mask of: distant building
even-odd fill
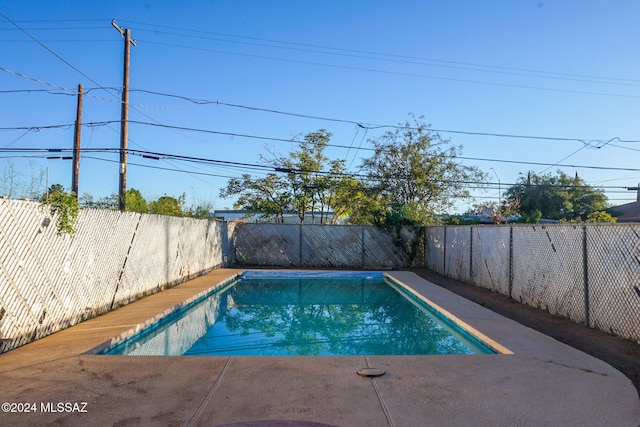
[[[635,202],[629,203],[609,208],[607,211],[609,213],[613,216],[617,218],[617,222],[627,223],[632,222],[640,222],[640,200]]]

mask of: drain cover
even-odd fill
[[[357,369],[356,373],[361,376],[364,377],[376,377],[381,376],[385,374],[385,371],[380,369],[374,368],[362,368],[358,370]]]

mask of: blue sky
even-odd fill
[[[76,112],[75,88],[82,83],[85,89],[83,123],[112,123],[82,127],[82,148],[118,148],[123,51],[122,37],[111,25],[111,19],[132,32],[130,84],[130,149],[251,164],[269,150],[284,154],[294,147],[293,143],[237,136],[248,135],[284,140],[323,128],[333,133],[332,143],[352,148],[330,147],[331,158],[345,158],[354,172],[370,146],[368,139],[380,136],[385,129],[364,130],[357,125],[392,125],[406,121],[410,112],[421,117],[457,145],[462,145],[461,162],[487,171],[492,183],[486,189],[472,188],[477,200],[456,202],[456,211],[464,211],[471,202],[498,201],[498,180],[503,191],[526,171],[579,173],[590,185],[602,187],[613,205],[635,201],[635,192],[624,189],[640,182],[640,133],[636,125],[640,112],[639,3],[635,1],[397,1],[106,1],[0,1],[0,69],[0,148],[72,148],[74,128],[37,129],[45,126],[73,124]],[[172,160],[156,160],[129,155],[127,186],[139,189],[148,198],[186,193],[188,204],[208,202],[218,209],[232,206],[233,201],[217,198],[228,177],[240,176],[247,168],[215,166]],[[98,198],[117,192],[119,167],[116,153],[85,153],[80,166],[80,191]],[[0,159],[0,170],[6,170],[11,162],[25,183],[33,175],[48,169],[49,182],[71,187],[71,161],[67,160],[13,157]],[[244,106],[347,121],[340,122],[251,110]],[[2,152],[0,156],[21,156],[25,154]],[[209,130],[197,133],[183,128]],[[210,101],[196,104],[187,99]]]

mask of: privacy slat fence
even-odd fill
[[[598,329],[640,342],[640,225],[628,224],[581,224],[575,225],[442,226],[426,228],[426,267],[441,274],[501,293],[523,303]]]
[[[289,224],[237,224],[235,232],[236,261],[242,265],[251,265],[277,267],[351,268],[386,269],[424,265],[423,245],[422,241],[423,233],[421,228],[403,227],[388,229],[383,229],[372,226],[349,225]]]
[[[77,223],[77,232],[71,235],[57,235],[56,218],[51,216],[48,210],[33,202],[0,199],[0,340],[0,352],[4,352],[161,289],[184,281],[224,264],[228,254],[233,253],[232,242],[227,223],[102,210],[81,210]]]
[[[411,267],[425,267],[444,275],[501,293],[521,302],[620,336],[640,342],[640,224],[448,226],[422,228],[357,226],[228,223],[101,210],[81,210],[75,234],[58,236],[54,217],[37,203],[0,198],[0,352],[4,352],[161,289],[182,282],[212,269],[226,265],[305,268],[385,269]]]

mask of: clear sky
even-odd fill
[[[380,136],[385,128],[360,128],[403,123],[410,113],[420,116],[444,137],[463,147],[460,161],[488,172],[491,184],[485,189],[471,188],[477,202],[498,200],[498,181],[502,191],[528,171],[577,173],[593,186],[602,187],[613,205],[635,201],[635,192],[624,189],[640,182],[640,85],[638,45],[640,38],[640,2],[633,0],[469,1],[140,1],[0,0],[0,150],[0,171],[12,165],[25,183],[42,171],[48,171],[48,182],[71,187],[71,161],[25,156],[5,149],[44,148],[72,148],[74,127],[43,128],[74,123],[76,114],[76,87],[84,85],[82,148],[118,148],[124,41],[110,21],[130,30],[136,45],[131,47],[129,149],[254,165],[269,150],[284,154],[296,145],[285,140],[323,128],[333,133],[330,157],[345,158],[352,171],[356,171],[362,156],[370,155],[368,139]],[[127,187],[139,189],[147,199],[186,193],[187,204],[210,202],[217,209],[231,207],[234,201],[219,199],[218,194],[229,178],[253,171],[244,166],[225,166],[129,155]],[[118,191],[118,155],[114,152],[85,152],[80,167],[79,191],[99,198]],[[457,202],[456,211],[464,211],[470,202]],[[279,114],[245,107],[292,113]]]

